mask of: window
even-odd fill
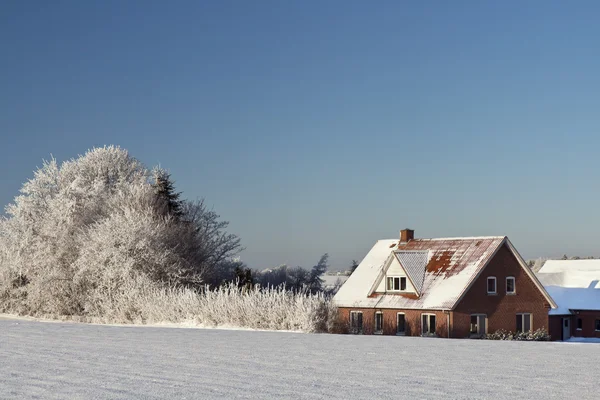
[[[519,332],[527,332],[531,331],[532,323],[532,317],[530,313],[521,313],[516,315],[516,331]]]
[[[507,277],[506,280],[506,294],[514,294],[516,293],[515,286],[515,278],[513,277]]]
[[[397,316],[397,334],[400,335],[404,335],[406,331],[406,325],[405,314],[401,313],[398,313]]]
[[[435,335],[436,333],[436,319],[435,315],[431,314],[422,314],[422,333],[424,336],[431,335]]]
[[[359,311],[351,311],[350,313],[350,317],[351,333],[358,334],[362,334],[363,332],[363,313]]]
[[[405,291],[406,289],[406,277],[388,277],[387,280],[387,290],[390,291]]]
[[[582,330],[582,318],[577,318],[577,330]]]
[[[383,313],[381,312],[376,312],[375,315],[375,334],[382,334],[383,332]]]
[[[600,319],[596,319],[595,322],[595,331],[600,331]]]
[[[471,317],[470,330],[470,334],[474,336],[484,335],[486,332],[486,322],[487,316],[484,314],[472,314]]]
[[[496,288],[496,278],[494,277],[488,277],[487,280],[487,293],[490,294],[495,294],[497,293]]]

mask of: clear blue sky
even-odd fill
[[[187,198],[206,197],[248,248],[241,256],[251,267],[260,268],[285,263],[310,267],[327,251],[334,267],[347,266],[352,258],[361,259],[377,239],[396,237],[400,228],[413,227],[418,237],[508,235],[524,257],[572,255],[600,255],[598,199],[600,120],[600,3],[596,1],[460,2],[262,1],[136,1],[4,1],[0,9],[0,171],[0,203],[7,204],[43,158],[67,159],[104,144],[119,144],[149,166],[159,163],[170,171]]]

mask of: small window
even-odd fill
[[[404,335],[406,331],[406,325],[405,314],[401,313],[398,313],[397,316],[397,334],[400,335]]]
[[[507,277],[506,280],[506,294],[514,294],[516,293],[515,286],[515,278],[513,277]]]
[[[484,314],[471,314],[470,333],[473,336],[480,336],[486,334],[486,322],[487,316]]]
[[[488,277],[487,280],[487,293],[490,294],[495,294],[497,293],[496,286],[496,278],[494,277]]]
[[[362,334],[363,332],[363,313],[359,311],[351,311],[350,314],[350,323],[351,333],[358,334]]]
[[[375,315],[375,334],[382,334],[383,332],[383,313],[381,312],[376,312]]]
[[[596,319],[595,322],[595,331],[600,331],[600,319]]]
[[[583,326],[582,319],[582,318],[577,318],[577,330],[582,330],[582,324]]]
[[[422,314],[422,334],[425,336],[431,336],[436,334],[436,316],[433,314]]]
[[[387,280],[387,290],[390,291],[405,291],[406,289],[406,277],[388,277]]]
[[[530,313],[524,313],[520,314],[516,314],[516,331],[519,332],[527,332],[531,331],[532,323],[532,318]]]

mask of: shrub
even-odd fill
[[[512,332],[500,329],[490,334],[487,334],[482,337],[483,339],[492,340],[506,340],[529,341],[546,341],[550,340],[550,335],[543,327],[534,331],[520,332]]]

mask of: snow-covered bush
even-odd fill
[[[199,291],[187,288],[162,287],[145,277],[134,275],[131,279],[125,280],[117,287],[103,287],[98,290],[85,315],[85,321],[115,323],[186,323],[199,326],[218,327],[238,327],[271,330],[288,330],[310,332],[325,332],[332,331],[337,317],[337,311],[330,299],[322,294],[286,291],[283,287],[275,288],[261,288],[257,286],[249,290],[239,287],[233,283],[211,290],[206,289]]]
[[[515,333],[501,329],[490,334],[486,334],[482,339],[495,340],[506,340],[529,341],[546,341],[550,340],[550,335],[544,328],[540,328],[534,331],[520,332],[515,332]]]

